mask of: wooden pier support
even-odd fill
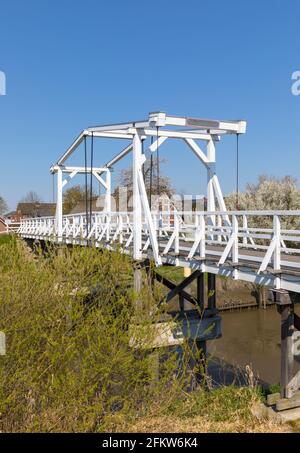
[[[134,267],[134,291],[136,295],[137,298],[136,303],[136,309],[138,312],[141,308],[142,310],[142,302],[140,297],[140,293],[142,288],[142,270],[138,267]]]
[[[295,317],[298,324],[298,318],[294,312],[294,304],[291,297],[291,293],[284,290],[278,290],[276,293],[276,301],[277,309],[281,317],[281,372],[280,376],[281,396],[283,398],[291,398],[299,388],[300,384],[299,372],[293,377],[294,371],[293,339],[293,335],[295,330]]]
[[[185,299],[182,294],[179,295],[179,299],[180,309],[186,311],[184,310],[189,310],[194,308],[194,305],[187,299]],[[192,275],[192,271],[191,268],[187,267],[185,267],[184,270],[184,277],[185,279],[191,276]],[[191,286],[190,284],[185,286],[185,292],[189,294],[191,294]]]
[[[207,287],[207,304],[208,308],[213,309],[217,308],[216,307],[216,275],[214,274],[208,273],[207,276],[208,276]]]
[[[197,303],[199,307],[201,312],[205,311],[204,310],[205,302],[205,290],[204,273],[201,273],[197,278]]]
[[[152,275],[150,279],[154,277],[159,282],[165,286],[170,290],[162,299],[157,306],[159,306],[163,303],[168,303],[178,295],[180,312],[169,312],[176,320],[178,331],[174,338],[178,338],[178,346],[182,343],[179,332],[188,340],[190,347],[191,354],[189,364],[189,368],[193,370],[194,379],[190,386],[194,386],[198,383],[205,383],[207,374],[207,340],[219,338],[221,335],[221,320],[217,313],[216,306],[216,282],[215,275],[209,274],[208,279],[207,295],[208,305],[205,309],[205,275],[199,270],[193,271],[189,268],[184,268],[184,278],[182,282],[176,284],[160,274],[156,269],[152,269]],[[192,296],[191,289],[191,283],[196,280],[196,294]],[[149,272],[149,263],[146,267],[147,274]],[[178,368],[180,373],[180,360],[179,358]]]

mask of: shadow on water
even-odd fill
[[[275,307],[270,307],[265,310],[261,309],[254,309],[241,311],[223,312],[222,317],[223,335],[220,339],[208,342],[208,352],[210,357],[208,370],[214,385],[231,384],[244,385],[249,383],[249,379],[256,378],[261,385],[276,384],[280,382],[280,317]],[[295,361],[295,371],[300,370],[300,362],[298,356]],[[299,314],[299,305],[295,311]]]

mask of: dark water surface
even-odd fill
[[[261,309],[252,309],[240,311],[225,312],[221,313],[223,330],[223,335],[220,339],[208,342],[208,351],[213,357],[210,369],[213,379],[221,383],[229,383],[239,376],[239,370],[243,376],[246,367],[250,366],[255,374],[262,383],[271,384],[277,384],[280,380],[280,316],[277,312],[276,307],[269,307],[265,310]],[[296,357],[295,364],[295,370],[300,370],[300,362],[299,357]],[[300,314],[299,305],[295,311]]]

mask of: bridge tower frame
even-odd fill
[[[174,116],[163,112],[151,112],[146,120],[91,127],[82,131],[73,143],[59,159],[56,165],[51,167],[50,171],[57,174],[56,231],[57,236],[61,241],[63,229],[63,189],[69,180],[79,173],[91,172],[105,189],[107,198],[107,213],[111,207],[109,200],[111,196],[111,184],[110,171],[115,164],[132,151],[133,197],[133,215],[134,219],[133,242],[133,259],[142,260],[142,212],[145,217],[153,254],[153,258],[157,266],[161,265],[158,241],[146,191],[142,168],[146,158],[142,151],[142,142],[152,136],[153,142],[148,148],[150,152],[154,152],[168,139],[178,139],[185,143],[207,170],[207,210],[211,212],[216,211],[226,212],[226,207],[220,184],[216,172],[216,143],[220,141],[222,136],[228,134],[244,134],[246,130],[246,121],[242,120],[227,121]],[[86,138],[91,136],[112,139],[127,139],[131,142],[107,163],[100,167],[90,168],[65,166],[65,163]],[[198,140],[204,141],[206,148],[206,152],[199,146]],[[211,214],[210,222],[215,225],[215,216]],[[63,180],[63,173],[69,173],[68,179]],[[224,214],[224,219],[230,224],[228,216]],[[106,181],[101,177],[102,173],[106,173]]]

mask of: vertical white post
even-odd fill
[[[106,219],[107,223],[106,240],[108,242],[110,237],[110,233],[111,213],[111,175],[110,170],[107,170],[106,175],[106,186],[105,205],[105,210],[107,213]]]
[[[219,215],[217,215],[217,223],[216,221],[218,229],[218,234],[217,238],[218,242],[221,242],[222,238],[221,234],[220,233],[222,229],[222,217]]]
[[[215,146],[213,141],[212,139],[208,141],[207,146],[207,157],[209,161],[209,163],[207,169],[207,210],[210,211],[215,211],[215,201],[214,192],[213,181],[213,177],[215,173]]]
[[[275,240],[275,247],[273,257],[273,267],[276,271],[280,270],[281,266],[281,230],[280,219],[278,215],[274,215],[273,220],[273,232]]]
[[[233,215],[232,218],[232,233],[233,237],[232,256],[232,260],[233,264],[237,264],[238,262],[238,219],[236,215]]]
[[[215,199],[214,192],[213,179],[215,172],[215,146],[212,139],[207,142],[207,156],[209,163],[207,167],[207,211],[215,211]],[[208,225],[210,224],[211,226],[215,225],[215,216],[208,216]],[[212,241],[214,239],[214,235],[210,233],[209,237]]]
[[[200,215],[199,222],[200,231],[202,235],[202,239],[200,242],[200,258],[205,258],[206,249],[205,244],[206,236],[205,227],[205,219],[204,215]]]
[[[57,173],[57,193],[56,214],[56,234],[59,242],[63,241],[62,240],[63,216],[63,200],[62,196],[63,178],[63,174],[62,169],[58,166]]]
[[[142,255],[142,221],[141,200],[139,191],[138,176],[139,169],[141,168],[142,147],[141,139],[137,131],[133,139],[133,259],[137,260],[141,259]]]
[[[105,205],[105,209],[107,212],[111,212],[111,175],[110,170],[107,170],[106,173],[106,186]]]
[[[123,221],[122,214],[119,214],[119,228],[120,234],[119,239],[121,245],[123,242]]]
[[[174,222],[175,240],[175,250],[174,250],[176,255],[180,254],[179,253],[179,222],[178,215],[175,211],[174,214]]]
[[[248,234],[248,227],[247,216],[245,215],[243,215],[243,233],[245,236],[244,235],[242,242],[243,240],[243,245],[247,245],[247,238],[246,234]]]

